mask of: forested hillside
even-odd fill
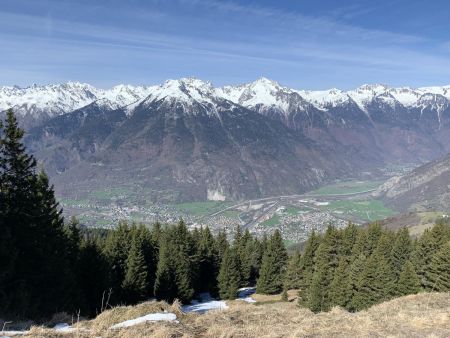
[[[303,252],[288,256],[280,233],[276,231],[269,237],[258,238],[237,228],[232,239],[224,232],[213,235],[208,228],[189,230],[181,219],[177,225],[155,225],[150,229],[143,225],[119,223],[115,230],[104,232],[82,230],[75,218],[66,224],[44,171],[38,172],[34,158],[27,153],[22,143],[23,131],[18,127],[14,114],[10,111],[0,133],[0,305],[0,317],[5,318],[42,318],[61,311],[93,316],[116,304],[134,304],[153,297],[171,302],[177,299],[186,304],[203,292],[226,299],[234,299],[240,287],[256,284],[256,292],[264,294],[276,294],[288,289],[299,289],[299,304],[315,312],[326,311],[337,305],[354,312],[395,297],[426,291],[450,291],[450,225],[442,220],[419,238],[412,240],[406,228],[395,232],[387,230],[376,223],[364,229],[350,224],[345,229],[339,230],[330,225],[324,234],[312,233]]]

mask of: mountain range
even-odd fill
[[[264,78],[243,85],[215,87],[208,82],[193,78],[184,78],[153,86],[139,86],[121,85],[105,90],[74,82],[58,85],[20,87],[0,87],[0,112],[12,107],[28,132],[26,144],[43,163],[62,193],[127,185],[138,185],[154,192],[155,200],[241,199],[299,193],[337,179],[380,174],[381,170],[390,164],[424,163],[450,152],[450,87],[392,88],[382,85],[365,85],[350,91],[334,89],[322,91],[294,90]]]

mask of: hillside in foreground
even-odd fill
[[[450,337],[450,293],[422,293],[421,294],[402,297],[372,307],[365,311],[350,313],[337,307],[328,312],[314,314],[307,309],[299,308],[295,302],[276,302],[254,305],[237,300],[228,302],[229,309],[212,311],[202,315],[192,313],[183,314],[176,305],[171,306],[160,302],[148,302],[132,307],[119,307],[107,311],[90,321],[81,321],[72,327],[79,328],[71,332],[58,331],[34,327],[25,337],[91,337],[95,336],[110,337],[305,337]],[[115,329],[110,327],[118,323],[152,313],[165,311],[176,314],[178,322],[147,322],[133,326]]]

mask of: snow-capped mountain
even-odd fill
[[[188,106],[194,102],[201,105],[209,111],[214,111],[214,107],[219,102],[227,100],[244,107],[265,114],[272,115],[277,113],[287,116],[300,112],[309,112],[312,108],[323,111],[331,110],[350,104],[356,104],[359,109],[369,116],[374,108],[374,102],[394,108],[399,105],[407,109],[419,108],[423,110],[428,109],[445,110],[450,101],[450,86],[436,87],[426,87],[414,89],[409,87],[393,88],[383,85],[364,85],[354,90],[345,91],[334,88],[329,90],[317,91],[291,89],[269,79],[263,77],[253,82],[236,86],[213,87],[211,83],[193,78],[184,78],[176,80],[169,80],[160,85],[144,86],[119,85],[107,90],[99,89],[85,83],[71,82],[63,84],[40,86],[35,85],[25,88],[5,86],[0,88],[0,112],[12,107],[17,115],[40,121],[78,109],[100,99],[109,100],[112,109],[129,106],[128,110],[132,111],[142,100],[149,102],[156,100],[164,100],[173,104],[183,106],[185,110],[196,113]]]
[[[0,112],[12,108],[19,117],[25,126],[32,126],[47,119],[67,113],[88,105],[97,100],[104,100],[103,104],[108,104],[112,110],[129,105],[146,97],[149,93],[149,87],[124,85],[119,85],[107,90],[99,89],[85,83],[73,82],[69,82],[64,84],[54,84],[42,86],[34,85],[29,87],[21,88],[17,86],[12,87],[8,86],[0,87]]]

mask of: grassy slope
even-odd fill
[[[450,293],[425,293],[400,298],[373,307],[368,310],[357,313],[350,313],[338,308],[326,313],[314,314],[306,309],[298,308],[295,302],[279,302],[275,299],[269,299],[262,305],[249,304],[241,301],[228,302],[229,309],[210,312],[204,315],[190,314],[182,314],[177,305],[170,306],[165,303],[149,302],[132,307],[121,307],[106,311],[91,321],[83,321],[78,324],[79,332],[59,335],[53,330],[36,327],[31,330],[32,336],[47,337],[91,337],[95,336],[110,337],[268,337],[381,337],[389,336],[398,337],[450,337]],[[128,328],[113,330],[107,329],[114,324],[153,312],[157,312],[164,310],[176,313],[180,323],[147,323]]]

